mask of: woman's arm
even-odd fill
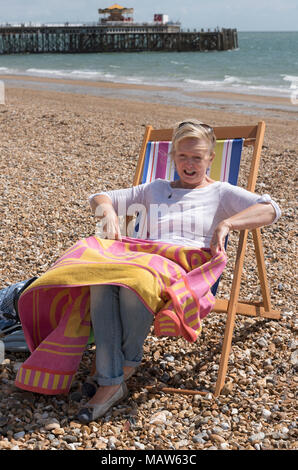
[[[105,212],[110,210],[114,210],[111,199],[108,196],[104,195],[98,195],[93,197],[90,201],[90,203],[91,209],[94,215],[99,216],[103,216],[107,214],[105,213],[99,213],[103,210]]]
[[[224,246],[226,235],[232,230],[242,230],[247,229],[251,230],[260,227],[271,224],[276,218],[276,213],[274,207],[269,203],[257,203],[238,213],[220,222],[214,232],[210,245],[211,251],[213,255],[220,251],[225,251]]]

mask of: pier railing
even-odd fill
[[[132,25],[128,27],[117,27],[117,25],[106,27],[99,25],[67,25],[13,25],[0,26],[0,54],[35,53],[77,53],[100,52],[125,52],[148,51],[220,51],[238,48],[238,37],[236,29],[225,29],[213,31],[186,31],[171,29],[172,24],[167,27],[150,25]]]

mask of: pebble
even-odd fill
[[[265,434],[263,432],[259,432],[259,433],[251,435],[249,438],[249,441],[253,443],[257,441],[261,441],[265,438]]]
[[[210,437],[211,440],[216,442],[223,443],[225,442],[225,439],[221,436],[217,434],[211,434]]]
[[[159,412],[153,415],[150,420],[149,423],[152,424],[166,424],[168,421],[170,415],[171,417],[171,413],[166,411],[162,411],[164,412]]]
[[[52,426],[51,430],[52,430],[54,435],[56,436],[59,435],[63,435],[65,432],[63,428],[60,428],[60,426],[56,428],[56,427],[53,428]]]
[[[137,449],[145,450],[143,449],[145,449],[145,445],[137,441],[135,441],[134,444]]]
[[[194,443],[205,444],[206,441],[201,436],[197,435],[198,436],[193,436],[192,440],[193,440]]]
[[[221,428],[224,430],[229,430],[230,428],[230,424],[228,422],[224,422],[220,424]]]
[[[211,393],[207,393],[204,398],[206,399],[204,400],[212,400],[213,398],[213,394]]]
[[[51,445],[54,447],[60,447],[61,443],[61,441],[57,439],[55,439],[51,441]]]
[[[56,419],[55,421],[51,421],[46,424],[44,425],[46,426],[44,426],[47,431],[57,430],[60,429],[60,425],[58,421]]]
[[[225,442],[221,442],[223,443],[220,443],[220,449],[224,450],[228,450],[230,448],[229,443]]]
[[[68,443],[72,443],[77,442],[77,437],[72,435],[67,434],[63,436],[63,440],[67,442]]]
[[[263,417],[267,419],[272,416],[270,415],[272,414],[270,410],[264,409],[263,408],[262,413]]]
[[[294,351],[291,355],[290,360],[291,364],[297,366],[298,364],[298,349]]]
[[[20,432],[14,434],[14,439],[18,440],[19,439],[23,438],[25,436],[25,432],[24,431],[20,431]]]
[[[263,347],[267,347],[268,345],[267,341],[263,338],[261,338],[256,341],[256,342],[259,346],[263,348]]]
[[[164,354],[164,359],[168,362],[174,362],[175,360],[175,359],[172,355],[166,354],[165,356]]]

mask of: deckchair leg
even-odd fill
[[[214,395],[219,396],[224,384],[227,371],[229,355],[230,353],[236,314],[240,288],[241,278],[248,233],[248,231],[244,229],[240,234],[233,280],[231,290],[231,294],[227,312],[227,318],[224,337],[219,369]]]
[[[252,231],[254,244],[255,248],[256,257],[260,283],[261,285],[261,289],[263,300],[264,309],[266,312],[270,312],[272,308],[271,305],[270,293],[266,271],[261,235],[261,232],[259,228]]]

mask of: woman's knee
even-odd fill
[[[119,297],[120,303],[121,317],[127,321],[139,323],[139,322],[144,323],[144,326],[149,325],[153,322],[153,316],[135,292],[128,288],[124,287],[120,287]]]
[[[118,286],[110,285],[92,285],[94,286],[90,286],[90,297],[91,301],[97,302],[98,301],[102,301],[114,295],[117,295]]]

